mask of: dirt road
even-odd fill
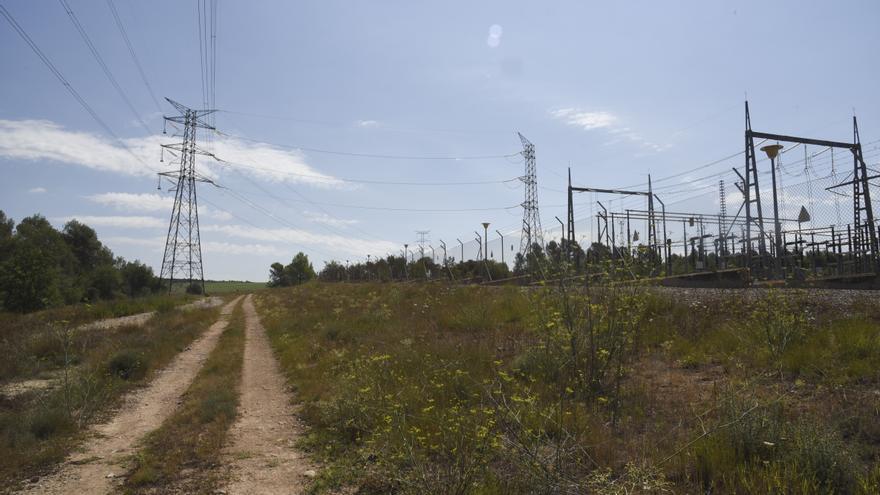
[[[94,436],[83,445],[79,452],[72,454],[56,472],[27,487],[28,492],[51,494],[102,494],[114,491],[117,477],[125,472],[122,462],[135,451],[138,440],[161,424],[175,409],[182,395],[187,389],[228,324],[228,317],[242,297],[238,297],[222,308],[220,319],[214,324],[186,350],[180,353],[166,368],[159,372],[150,385],[133,393],[117,415],[107,423],[92,427]]]
[[[243,308],[246,319],[246,340],[241,388],[242,392],[239,418],[230,432],[230,445],[224,454],[224,463],[230,467],[230,481],[224,492],[230,494],[302,494],[307,475],[314,474],[306,458],[294,449],[294,444],[303,429],[296,421],[282,374],[272,352],[264,329],[259,320],[250,295],[244,299]]]

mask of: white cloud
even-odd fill
[[[119,211],[134,212],[170,212],[173,205],[173,197],[150,193],[131,193],[109,192],[86,196],[86,199],[101,205],[113,207]],[[213,209],[203,205],[199,205],[199,217],[223,221],[231,220],[233,216],[228,212]]]
[[[503,33],[503,27],[497,24],[493,24],[489,29],[489,32],[487,38],[487,45],[492,48],[496,48],[501,45],[501,40]]]
[[[40,194],[48,192],[45,188],[41,187],[36,187],[28,190],[29,193],[36,194]]]
[[[303,214],[308,221],[337,227],[344,227],[358,223],[358,220],[342,219],[328,215],[328,214],[320,212],[304,211]]]
[[[101,240],[105,245],[113,247],[115,246],[122,245],[137,246],[150,248],[155,251],[161,251],[164,249],[165,237],[154,237],[146,238],[122,236],[110,236],[108,237],[102,237]]]
[[[379,122],[375,120],[359,120],[356,124],[360,127],[374,127],[379,125]]]
[[[293,228],[262,228],[240,225],[215,225],[201,225],[201,242],[203,254],[208,255],[215,253],[235,255],[260,255],[286,257],[300,250],[306,251],[310,256],[317,259],[350,256],[362,257],[368,254],[384,257],[387,252],[396,252],[399,248],[397,244],[386,241],[360,239],[347,236],[320,234]],[[136,237],[130,236],[104,236],[101,241],[112,248],[123,245],[143,247],[159,253],[164,249],[165,236]],[[236,243],[234,239],[241,239],[243,243]]]
[[[265,255],[280,256],[288,254],[287,250],[271,245],[255,243],[239,244],[227,242],[208,241],[202,240],[201,245],[203,253],[216,253],[238,255]],[[157,252],[162,252],[166,239],[163,237],[152,237],[146,238],[122,236],[112,236],[103,239],[104,244],[112,247],[122,245],[145,247]]]
[[[102,205],[114,207],[118,210],[127,211],[148,211],[152,212],[163,211],[170,211],[172,204],[172,198],[150,193],[131,193],[110,192],[85,196],[88,200]]]
[[[282,256],[291,254],[288,251],[277,246],[262,244],[238,244],[226,242],[203,241],[201,244],[203,252],[219,253],[237,255],[263,255]]]
[[[112,227],[137,229],[150,228],[167,228],[168,222],[164,219],[146,216],[98,216],[76,215],[75,216],[57,217],[52,219],[63,224],[73,219],[92,227]]]
[[[337,235],[319,234],[300,229],[285,228],[262,229],[240,225],[206,225],[201,228],[204,237],[204,233],[218,233],[232,237],[265,242],[279,242],[295,245],[288,250],[298,249],[303,246],[308,246],[331,253],[337,253],[363,256],[368,253],[381,254],[399,249],[396,244],[386,241],[376,241]]]
[[[615,115],[606,111],[585,111],[574,108],[564,108],[550,111],[552,117],[563,121],[568,125],[581,128],[587,131],[600,129],[610,134],[613,138],[603,144],[607,146],[616,144],[622,141],[628,141],[641,147],[654,152],[660,152],[670,148],[672,144],[659,144],[646,139],[629,127],[617,124],[620,119]]]
[[[330,175],[320,173],[305,162],[305,154],[297,150],[285,150],[262,143],[249,143],[232,138],[225,138],[214,141],[214,152],[216,156],[229,163],[228,166],[261,179],[276,182],[304,183],[310,185],[328,188],[337,188],[348,187],[344,182]],[[208,164],[212,170],[221,170],[214,164]]]
[[[160,163],[160,144],[173,141],[171,137],[162,138],[155,136],[132,138],[122,140],[131,153],[115,141],[90,133],[70,131],[55,123],[44,120],[0,120],[0,158],[26,160],[47,160],[86,167],[94,170],[138,176],[153,176],[157,171],[168,169],[172,165]],[[343,187],[344,183],[329,175],[318,172],[307,163],[303,152],[295,150],[286,150],[263,143],[252,143],[230,137],[217,137],[214,141],[213,152],[220,158],[233,164],[221,164],[207,157],[198,157],[198,164],[204,174],[215,178],[226,168],[236,168],[239,172],[265,180],[280,182],[302,183],[322,187]],[[173,161],[173,157],[166,153],[167,161]]]
[[[608,112],[603,111],[589,112],[571,108],[564,108],[556,110],[550,112],[553,117],[564,121],[569,125],[583,128],[585,130],[590,130],[611,127],[618,120],[616,116]]]

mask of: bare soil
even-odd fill
[[[228,317],[241,298],[239,297],[222,308],[220,319],[215,323],[187,349],[179,354],[166,368],[159,372],[150,385],[130,395],[124,402],[118,414],[108,422],[93,427],[89,438],[78,452],[71,455],[56,472],[27,486],[27,491],[50,494],[66,494],[70,493],[93,494],[116,492],[118,476],[125,472],[124,464],[127,458],[135,453],[138,441],[161,424],[174,410],[228,323]]]
[[[284,378],[274,357],[264,328],[261,324],[250,295],[244,299],[243,309],[246,319],[246,336],[241,393],[240,415],[230,432],[230,445],[224,454],[224,463],[229,469],[229,484],[222,492],[230,494],[303,494],[308,477],[315,475],[314,469],[302,453],[296,450],[295,443],[304,429],[297,419]]]

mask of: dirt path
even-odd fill
[[[25,393],[55,388],[59,382],[61,371],[57,370],[47,373],[41,377],[34,377],[12,381],[0,386],[0,395],[12,398]],[[76,331],[109,330],[124,326],[143,326],[156,315],[156,311],[150,311],[126,316],[103,319],[81,325],[75,329]],[[219,306],[223,303],[223,299],[214,295],[178,307],[179,310],[186,311]]]
[[[239,419],[230,432],[230,447],[226,449],[224,463],[231,468],[230,481],[224,493],[235,494],[298,494],[303,492],[307,476],[315,474],[305,456],[295,450],[294,444],[302,430],[295,417],[283,376],[273,355],[264,329],[260,322],[250,295],[244,300],[243,308],[246,319],[246,339],[242,381],[241,385],[242,393]]]
[[[128,325],[139,326],[143,325],[155,315],[156,311],[147,312],[113,318],[107,318],[82,325],[76,330],[106,330]],[[215,296],[200,299],[195,301],[178,307],[179,310],[187,311],[197,309],[210,308],[220,306],[223,302],[222,298]]]
[[[187,389],[226,327],[229,315],[242,297],[238,297],[222,308],[220,319],[214,324],[186,350],[180,353],[166,368],[159,372],[155,378],[147,387],[132,394],[118,413],[110,422],[92,427],[95,437],[86,442],[80,451],[71,455],[58,471],[27,487],[27,491],[48,494],[102,494],[114,491],[116,477],[124,473],[121,462],[136,451],[135,446],[142,437],[159,426],[175,409],[180,398]]]
[[[126,316],[102,319],[77,327],[76,330],[107,330],[124,326],[142,326],[156,314],[156,311],[149,311],[151,312],[140,313]]]

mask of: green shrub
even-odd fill
[[[108,370],[112,375],[117,376],[125,380],[133,378],[140,378],[144,367],[141,356],[137,353],[125,350],[118,352],[112,356],[107,365]]]
[[[187,286],[186,291],[187,294],[196,295],[203,295],[203,288],[200,282],[192,282]]]
[[[725,398],[722,403],[721,424],[729,425],[705,439],[695,450],[697,475],[706,490],[715,491],[712,487],[724,486],[735,491],[750,492],[776,492],[785,487],[799,487],[802,493],[850,493],[855,488],[858,472],[852,454],[837,432],[821,424],[804,419],[793,422],[778,401],[767,405],[758,405],[735,398]]]
[[[234,418],[238,401],[238,391],[233,389],[231,390],[216,390],[206,397],[205,396],[199,404],[199,416],[202,423],[208,423],[221,416],[228,418]]]
[[[29,431],[38,439],[44,440],[56,434],[72,430],[74,425],[68,414],[59,407],[47,407],[36,410],[30,419],[29,426]]]
[[[765,298],[759,299],[748,321],[749,327],[754,333],[756,338],[763,341],[771,359],[775,362],[782,356],[789,347],[802,341],[806,334],[808,319],[804,309],[805,305],[799,295],[790,295],[774,290],[770,290]]]

